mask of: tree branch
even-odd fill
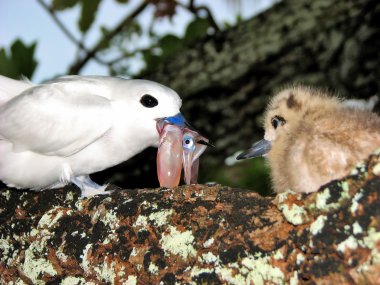
[[[66,28],[62,22],[57,16],[55,12],[52,7],[48,5],[42,0],[36,0],[51,17],[53,20],[61,30],[67,37],[68,39],[78,47],[79,51],[85,51],[83,52],[88,53],[90,52],[84,44],[83,41],[77,40],[73,34]],[[109,64],[98,57],[94,55],[94,59],[99,63],[103,65],[107,65],[108,66]]]
[[[42,0],[36,0],[47,12],[51,17],[53,20],[62,31],[68,38],[71,41],[81,49],[85,51],[87,51],[87,49],[81,41],[77,40],[74,36],[64,25],[57,16],[55,12],[52,8],[52,7],[48,5]]]
[[[190,12],[199,17],[198,14],[202,10],[206,12],[207,16],[207,19],[212,27],[213,27],[215,31],[220,31],[220,29],[213,16],[210,10],[207,6],[195,6],[194,1],[192,0],[190,0],[188,5],[185,5],[177,1],[176,3],[181,7],[186,9]]]
[[[100,39],[92,49],[86,51],[86,55],[81,59],[72,64],[68,72],[70,74],[78,74],[83,67],[87,62],[93,58],[96,58],[96,53],[100,51],[103,47],[105,43],[110,41],[113,37],[119,33],[129,24],[148,6],[150,2],[148,0],[144,0],[133,12],[122,20],[115,28]]]

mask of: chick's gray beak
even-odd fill
[[[244,159],[257,157],[262,156],[269,152],[271,148],[271,142],[267,140],[263,139],[253,144],[251,148],[238,155],[236,158],[238,160]]]

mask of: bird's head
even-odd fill
[[[264,114],[264,124],[265,134],[263,139],[253,144],[251,148],[245,151],[238,156],[237,159],[243,159],[261,156],[265,156],[276,144],[280,144],[280,141],[291,140],[292,135],[301,125],[306,127],[307,123],[312,123],[313,119],[319,116],[319,113],[338,104],[338,99],[326,96],[318,91],[305,87],[299,86],[283,90],[272,98]]]
[[[156,126],[158,120],[164,118],[177,116],[178,118],[182,117],[180,113],[180,109],[182,102],[177,93],[173,90],[165,86],[158,83],[146,80],[137,80],[124,80],[124,84],[120,86],[120,91],[113,94],[115,94],[113,99],[118,102],[118,109],[121,113],[120,117],[124,117],[129,123],[129,128],[137,128],[141,136],[142,136],[149,140],[151,145],[157,145],[159,136]],[[129,96],[125,96],[126,92],[128,92]]]

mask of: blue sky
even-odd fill
[[[8,47],[18,37],[28,44],[37,41],[36,57],[39,63],[33,81],[38,82],[64,73],[75,58],[76,52],[76,47],[62,32],[37,2],[36,0],[17,0],[13,1],[0,1],[0,47]],[[241,12],[243,18],[249,18],[271,5],[274,0],[240,0],[240,6],[236,4],[237,0],[199,0],[195,3],[204,4],[210,7],[218,23],[235,23],[237,13]],[[91,47],[92,43],[96,42],[99,36],[99,26],[105,26],[111,28],[130,11],[139,4],[141,0],[130,0],[129,5],[121,5],[112,0],[103,0],[95,23],[86,39],[87,46]],[[173,33],[181,35],[191,18],[190,14],[180,8],[172,21],[163,20],[155,25],[156,32],[160,34]],[[72,9],[59,14],[60,18],[71,32],[79,39],[80,34],[77,28],[77,22],[79,9]],[[91,61],[82,71],[81,74],[90,75],[88,74],[107,75],[107,69]],[[150,23],[150,18],[152,14],[152,8],[142,14],[139,19],[142,24],[146,26]],[[132,67],[137,70],[141,67],[141,61],[135,60]],[[148,41],[144,40],[138,45],[149,45]],[[44,0],[50,3],[51,0]],[[181,2],[188,2],[183,0]]]

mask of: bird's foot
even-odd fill
[[[107,195],[111,193],[113,191],[105,191],[108,185],[108,184],[103,185],[99,185],[93,181],[92,181],[88,175],[82,175],[84,176],[80,176],[71,178],[71,182],[77,186],[81,189],[81,199],[85,198],[90,197],[97,195]]]

